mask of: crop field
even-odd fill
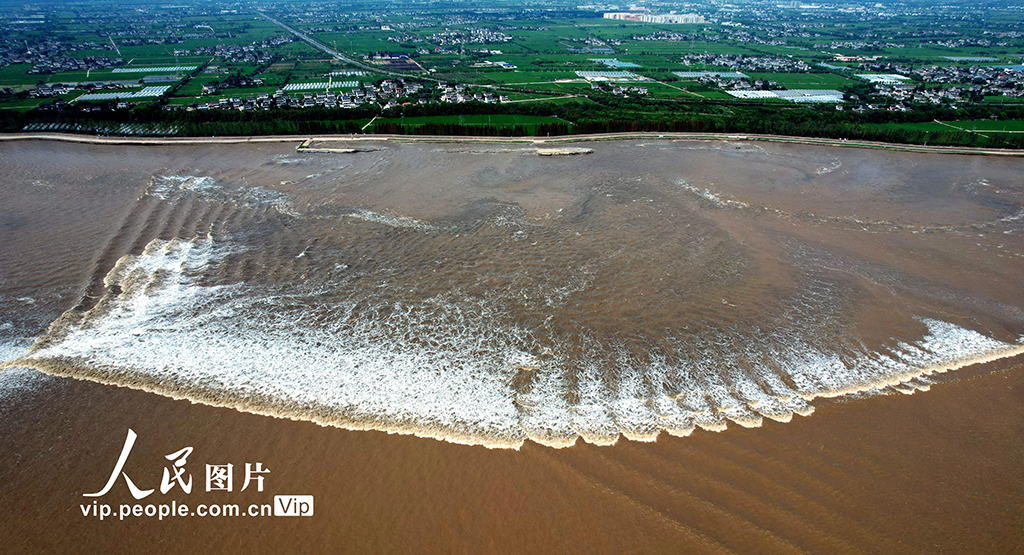
[[[29,83],[26,83],[26,72],[31,68],[31,64],[12,64],[0,69],[0,86],[5,87],[10,87],[22,85],[29,86]]]
[[[393,34],[385,31],[373,31],[367,30],[356,33],[336,32],[327,33],[319,32],[311,34],[316,40],[341,52],[355,55],[372,54],[376,52],[411,53],[415,52],[415,48],[411,46],[386,40]]]
[[[563,53],[574,44],[561,34],[556,34],[549,31],[513,31],[514,38],[512,42],[518,45],[526,52],[541,53]],[[572,29],[572,34],[581,37],[585,36],[576,29]],[[504,47],[504,43],[503,45],[495,47],[500,49]]]
[[[30,98],[26,99],[17,100],[4,103],[4,108],[19,111],[29,110],[38,106],[43,103],[46,99],[38,98]]]
[[[579,65],[597,69],[604,66],[589,59],[603,56],[572,54],[563,52],[558,54],[512,54],[490,55],[483,59],[507,62],[517,66],[518,70],[522,71],[542,69],[549,70],[556,69],[567,70],[571,65],[574,71]]]
[[[702,97],[708,100],[735,100],[735,98],[724,92],[716,90],[701,90],[700,88],[690,87],[685,87],[686,90],[697,96]]]
[[[753,79],[773,81],[788,89],[837,89],[843,86],[849,85],[858,81],[854,79],[849,79],[836,74],[828,73],[762,73],[744,72]]]
[[[1024,120],[1008,120],[1004,121],[988,120],[967,120],[963,121],[930,122],[912,123],[870,124],[865,124],[870,127],[891,128],[923,131],[944,132],[960,130],[994,133],[1006,132],[1019,133],[1024,133]]]
[[[497,83],[516,84],[553,83],[551,82],[570,80],[576,81],[580,79],[574,71],[561,71],[557,70],[547,71],[497,71],[485,73],[486,77]]]
[[[994,51],[990,48],[968,47],[954,50],[950,49],[922,47],[918,48],[909,47],[907,48],[898,48],[886,49],[886,55],[896,58],[919,60],[932,64],[948,65],[952,62],[944,58],[948,56],[977,57],[995,57],[1003,63],[1020,63],[1021,58],[1024,54],[1024,49],[1020,48],[1004,51]]]
[[[542,91],[551,93],[572,94],[583,94],[592,90],[590,84],[585,82],[581,82],[542,83],[523,85],[507,85],[510,87],[520,87],[525,91]]]
[[[1002,96],[996,97],[990,96],[983,99],[983,104],[1007,104],[1011,105],[1024,104],[1024,97],[1008,97]]]

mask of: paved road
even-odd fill
[[[262,12],[259,12],[261,16],[285,30],[291,33],[311,46],[324,52],[336,59],[346,63],[366,70],[393,76],[438,81],[437,79],[425,76],[404,73],[383,69],[379,67],[365,64],[354,60],[299,31],[277,20]]]

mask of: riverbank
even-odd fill
[[[434,142],[457,143],[512,144],[533,144],[537,145],[616,140],[663,140],[767,142],[926,153],[1024,157],[1024,150],[912,145],[908,144],[772,135],[712,133],[670,133],[643,132],[639,133],[611,133],[546,137],[492,137],[405,135],[291,135],[269,136],[197,137],[108,137],[55,133],[18,133],[0,134],[0,141],[38,140],[107,145],[151,145],[156,146],[179,145],[269,143],[295,142],[301,144],[315,142]]]

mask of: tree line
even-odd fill
[[[476,102],[457,104],[429,104],[405,106],[383,112],[376,106],[363,106],[353,109],[308,108],[261,111],[216,110],[165,110],[158,102],[130,111],[113,109],[112,102],[99,111],[84,113],[74,106],[50,104],[44,109],[22,111],[0,110],[0,131],[17,132],[30,123],[176,123],[181,136],[303,134],[339,134],[360,133],[362,125],[377,115],[396,116],[497,115],[553,116],[567,122],[520,125],[471,125],[448,123],[407,124],[378,122],[368,131],[390,134],[474,136],[549,136],[622,132],[694,132],[755,133],[916,144],[1010,148],[1024,148],[1024,134],[963,132],[955,130],[924,131],[907,127],[868,124],[911,124],[920,122],[993,119],[1000,120],[1024,120],[1024,105],[973,104],[956,108],[945,106],[916,106],[909,112],[882,110],[836,110],[836,106],[768,105],[722,101],[624,98],[601,94],[595,102],[488,104]]]

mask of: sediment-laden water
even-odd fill
[[[208,403],[356,429],[377,429],[497,447],[519,447],[527,438],[549,446],[654,439],[662,432],[685,437],[695,429],[722,430],[731,422],[747,427],[813,412],[813,399],[865,392],[927,390],[934,374],[1023,352],[1024,197],[1018,160],[720,142],[627,141],[589,144],[593,154],[542,156],[526,146],[368,143],[351,153],[294,151],[294,145],[107,147],[28,142],[0,145],[0,174],[6,176],[0,255],[0,327],[9,360],[24,352],[25,337],[38,339],[14,364]]]

